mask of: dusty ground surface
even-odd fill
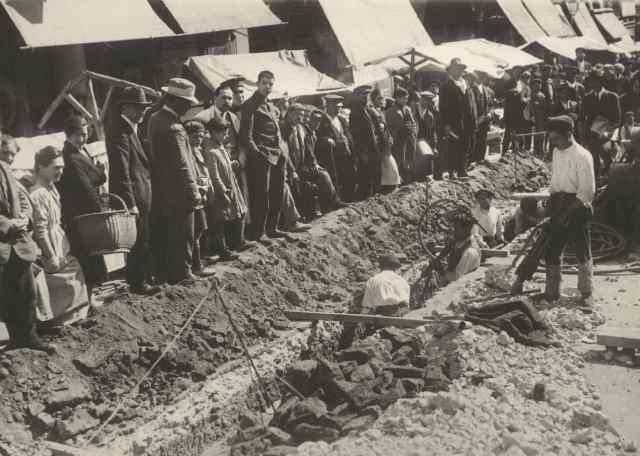
[[[112,412],[120,399],[146,371],[205,294],[208,284],[203,282],[194,285],[168,288],[156,298],[120,297],[102,308],[99,314],[77,326],[68,328],[63,336],[52,340],[60,352],[50,358],[29,350],[21,350],[0,355],[0,434],[3,444],[18,448],[35,440],[48,439],[81,445],[92,430]],[[242,255],[240,261],[217,267],[219,280],[224,286],[223,295],[249,344],[262,344],[277,340],[277,331],[287,329],[279,311],[285,308],[344,310],[352,296],[375,271],[377,255],[391,251],[405,254],[407,264],[416,261],[422,256],[416,240],[416,227],[424,206],[424,184],[412,184],[391,195],[382,196],[331,214],[316,222],[312,231]],[[159,416],[168,407],[174,405],[187,393],[194,390],[221,366],[240,357],[241,351],[221,307],[209,300],[196,317],[188,333],[136,395],[127,400],[126,405],[95,442],[104,446],[114,439],[123,438]],[[512,187],[513,173],[511,164],[493,163],[475,170],[469,182],[437,182],[430,193],[433,200],[448,198],[469,202],[473,192],[481,186],[493,189],[499,196],[506,196]],[[542,162],[523,159],[518,169],[520,182],[530,180],[531,191],[546,183],[548,177]]]

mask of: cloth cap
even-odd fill
[[[199,102],[195,96],[195,85],[190,81],[186,79],[182,78],[173,78],[168,81],[167,86],[162,87],[162,92],[169,95],[186,100],[190,102],[194,105],[198,104]]]
[[[569,132],[573,132],[574,128],[574,122],[573,118],[567,115],[560,115],[562,116],[550,117],[547,122],[547,131],[554,131],[564,133]]]
[[[451,59],[450,63],[447,68],[447,72],[448,71],[454,68],[465,69],[468,67],[464,64],[460,58],[456,57],[455,57]]]

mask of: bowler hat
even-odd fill
[[[188,101],[192,103],[192,105],[196,105],[200,102],[195,98],[195,85],[190,81],[186,79],[182,78],[173,78],[168,81],[167,86],[162,87],[161,91],[168,95],[183,99]]]
[[[147,98],[145,92],[142,88],[138,87],[126,87],[123,91],[119,101],[119,106],[125,105],[144,106],[148,106],[152,104]]]
[[[429,91],[422,91],[420,94],[422,98],[433,99],[434,99],[436,95],[433,93]]]
[[[354,89],[354,93],[369,93],[373,91],[373,87],[369,85],[363,85],[359,86]]]
[[[575,123],[572,117],[567,115],[562,115],[554,117],[550,117],[547,122],[547,130],[552,131],[564,133],[569,132],[573,132],[574,127]]]
[[[465,69],[468,67],[464,64],[460,58],[456,57],[451,59],[450,64],[446,67],[447,71],[448,71],[454,68]]]
[[[336,102],[336,103],[344,100],[344,97],[341,96],[336,94],[329,94],[324,97],[325,98],[327,102]]]

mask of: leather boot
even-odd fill
[[[549,302],[558,300],[560,297],[561,273],[561,265],[548,265],[547,263],[546,268],[545,298]]]

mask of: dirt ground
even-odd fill
[[[28,349],[0,354],[0,438],[4,441],[30,442],[44,438],[71,443],[78,442],[110,414],[116,405],[157,358],[165,345],[184,323],[209,288],[206,281],[194,285],[171,287],[155,298],[140,298],[124,295],[102,307],[97,315],[65,330],[62,336],[49,339],[58,346],[58,354],[49,358]],[[408,265],[423,257],[416,239],[416,228],[424,207],[424,184],[416,183],[402,188],[393,194],[374,198],[328,215],[317,221],[309,234],[295,235],[268,248],[260,247],[243,254],[239,261],[216,267],[223,289],[222,294],[248,343],[252,345],[277,340],[276,330],[287,329],[280,312],[285,308],[312,310],[346,310],[352,297],[377,268],[376,259],[380,254],[394,252],[402,254]],[[104,438],[128,433],[156,416],[183,392],[206,380],[219,366],[240,357],[241,349],[219,304],[208,299],[188,332],[134,397],[127,399],[126,405],[96,442],[105,443]],[[480,187],[488,187],[504,198],[511,190],[514,176],[511,163],[496,162],[476,169],[468,182],[437,182],[430,188],[433,201],[446,198],[470,202],[472,193]],[[517,169],[519,182],[530,181],[531,191],[546,183],[548,176],[542,162],[524,158]]]

